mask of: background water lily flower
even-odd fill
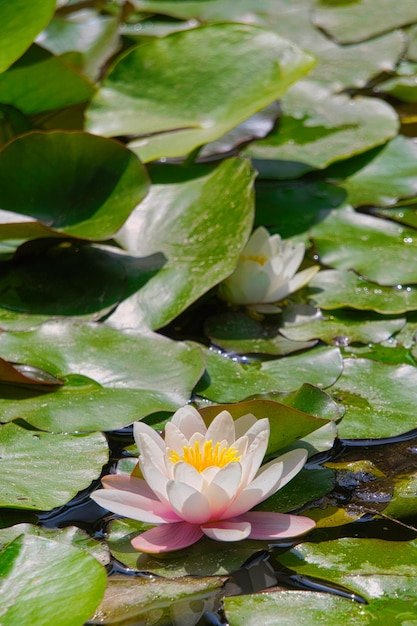
[[[305,247],[303,243],[294,244],[290,242],[282,241],[278,233],[270,236],[267,230],[261,226],[254,231],[244,248],[241,254],[234,272],[219,285],[219,296],[225,300],[237,305],[268,304],[278,302],[284,299],[291,293],[299,289],[309,282],[319,270],[318,266],[313,266],[295,274],[304,257]]]
[[[207,428],[197,410],[189,405],[178,410],[165,428],[165,439],[144,423],[138,421],[134,426],[134,436],[140,453],[139,462],[144,479],[127,474],[109,475],[102,480],[104,488],[93,493],[92,497],[97,503],[111,511],[133,519],[157,525],[131,540],[133,547],[143,552],[156,553],[184,548],[196,542],[204,535],[219,541],[237,541],[245,538],[273,540],[291,537],[308,532],[316,525],[311,519],[299,516],[272,512],[250,511],[253,507],[267,498],[293,478],[304,465],[307,454],[302,448],[291,451],[261,466],[267,447],[269,436],[269,419],[258,420],[249,413],[234,421],[229,412],[221,411]]]

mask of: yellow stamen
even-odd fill
[[[221,468],[230,463],[240,461],[241,458],[237,450],[234,446],[229,447],[223,446],[218,442],[213,446],[212,440],[206,440],[201,451],[200,442],[196,441],[193,446],[183,446],[183,455],[181,456],[173,450],[168,457],[171,462],[176,463],[179,461],[183,461],[193,466],[199,473],[211,466],[216,466]]]
[[[268,257],[267,257],[263,255],[241,255],[241,260],[244,262],[248,260],[255,262],[262,266],[268,261]]]

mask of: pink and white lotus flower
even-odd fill
[[[238,541],[246,538],[272,540],[292,537],[308,532],[316,524],[310,519],[302,516],[249,510],[270,496],[292,479],[304,465],[307,455],[305,450],[295,449],[261,466],[267,447],[269,436],[269,419],[256,419],[251,413],[234,420],[228,411],[221,411],[207,428],[197,410],[189,405],[178,410],[166,426],[164,439],[150,427],[141,422],[134,423],[134,436],[140,453],[139,462],[144,479],[130,475],[118,474],[106,476],[102,481],[104,488],[93,493],[92,497],[98,504],[111,511],[129,518],[157,525],[132,539],[134,549],[150,553],[166,552],[186,547],[196,542],[204,535],[218,541]]]
[[[278,302],[284,299],[291,293],[306,285],[315,275],[320,267],[313,266],[296,273],[303,259],[305,251],[305,246],[302,242],[295,244],[282,240],[278,234],[271,235],[262,225],[254,231],[243,249],[234,272],[220,284],[219,291],[220,297],[234,304],[245,305],[268,304]]]

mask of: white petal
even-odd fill
[[[169,481],[167,485],[167,491],[170,504],[174,510],[183,520],[193,524],[199,524],[207,522],[210,518],[210,507],[208,502],[201,492],[186,484],[175,481]]]
[[[286,298],[290,293],[289,281],[287,280],[277,286],[272,286],[273,288],[268,293],[264,301],[270,303],[278,302]]]
[[[202,525],[201,528],[205,535],[212,539],[225,542],[242,540],[248,537],[251,531],[251,525],[249,522],[241,521],[221,521],[213,522],[209,525]]]
[[[176,425],[171,422],[168,422],[165,427],[165,449],[175,451],[180,457],[183,453],[183,447],[188,445],[188,440],[182,432]]]
[[[305,245],[301,243],[294,245],[287,241],[283,256],[284,264],[284,278],[290,278],[294,275],[301,263],[303,259],[305,251]]]
[[[133,428],[134,439],[140,452],[140,447],[139,434],[145,434],[154,441],[154,443],[160,447],[161,451],[165,451],[165,446],[164,441],[160,435],[152,428],[146,424],[140,421],[134,423]]]
[[[173,470],[173,480],[185,483],[191,486],[198,491],[202,492],[205,481],[203,475],[199,472],[191,465],[185,462],[179,461],[174,465]]]
[[[252,426],[258,422],[257,418],[253,414],[249,413],[240,417],[235,420],[235,425],[236,439],[242,436],[247,434],[247,432]]]
[[[305,269],[298,273],[292,278],[289,281],[289,288],[291,293],[299,289],[305,285],[311,280],[312,280],[319,270],[319,266],[312,266]]]
[[[279,488],[281,488],[289,482],[303,467],[307,459],[308,454],[306,450],[301,448],[290,451],[274,460],[262,467],[258,475],[259,476],[263,470],[263,468],[275,462],[282,462],[284,467],[280,481]]]
[[[150,460],[140,457],[139,462],[144,478],[153,492],[157,495],[159,499],[168,504],[168,498],[166,488],[169,478],[164,472],[161,472],[159,468]]]
[[[234,421],[229,411],[223,410],[213,419],[208,428],[206,436],[206,440],[212,440],[214,444],[221,441],[226,440],[228,448],[235,442],[235,428]]]
[[[274,493],[279,489],[282,472],[282,464],[278,461],[269,465],[268,468],[260,474],[245,488],[241,491],[222,517],[225,519],[230,517],[234,517],[246,512],[261,502]]]
[[[171,422],[178,427],[187,439],[190,439],[193,433],[198,432],[204,435],[207,429],[205,424],[201,416],[195,408],[189,405],[187,405],[177,410],[172,418]]]
[[[96,491],[91,494],[91,498],[99,505],[113,512],[126,517],[148,523],[165,523],[179,520],[178,515],[174,512],[172,508],[156,499],[151,499],[135,493],[113,489],[105,489]]]
[[[249,447],[245,455],[241,460],[243,470],[242,481],[242,485],[246,486],[252,481],[259,469],[264,458],[268,443],[269,433],[262,429],[257,435],[252,443]]]
[[[144,461],[150,462],[158,468],[160,472],[164,473],[166,472],[165,465],[165,448],[163,452],[154,439],[147,434],[138,433],[137,443],[140,453],[139,462]]]
[[[242,254],[246,256],[255,255],[260,254],[260,251],[263,251],[265,245],[267,246],[266,250],[270,249],[269,248],[269,243],[270,237],[269,232],[264,226],[259,226],[251,235],[243,250]]]
[[[216,475],[213,481],[204,488],[204,495],[209,503],[211,512],[211,519],[219,519],[223,514],[233,500],[239,488],[242,470],[239,462],[233,462],[221,469]]]

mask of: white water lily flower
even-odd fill
[[[310,267],[296,274],[296,272],[304,257],[305,247],[303,243],[294,244],[290,242],[282,241],[278,234],[270,236],[267,230],[261,226],[254,231],[243,250],[233,273],[220,284],[219,291],[220,297],[234,304],[242,305],[267,304],[278,302],[305,285],[314,277],[318,270],[318,266]]]
[[[100,505],[111,511],[133,519],[157,525],[131,540],[133,547],[143,552],[156,553],[184,548],[196,542],[204,535],[219,541],[236,541],[249,537],[253,539],[273,540],[291,537],[308,532],[316,525],[310,518],[271,512],[247,512],[281,488],[298,473],[305,463],[307,452],[301,449],[293,450],[261,467],[269,439],[269,421],[265,419],[258,420],[250,413],[234,421],[229,412],[221,411],[207,428],[197,410],[189,405],[178,410],[166,426],[164,439],[152,428],[141,422],[134,423],[134,437],[140,452],[139,463],[144,479],[126,474],[108,475],[102,481],[104,488],[93,493],[91,497]]]

